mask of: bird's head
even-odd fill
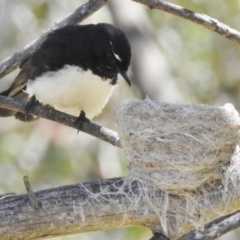
[[[119,72],[130,86],[131,85],[130,80],[127,74],[127,71],[129,67],[131,58],[131,48],[128,40],[124,33],[120,29],[113,26],[109,24],[102,23],[95,25],[97,29],[94,41],[93,47],[96,58],[96,67],[93,71],[97,74],[103,76],[103,78],[109,78],[113,79],[113,84],[116,83],[117,75]]]

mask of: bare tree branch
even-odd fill
[[[240,32],[236,30],[231,28],[225,24],[220,22],[219,21],[204,14],[194,12],[190,10],[174,4],[159,0],[132,0],[134,1],[145,5],[152,9],[156,9],[164,11],[180,17],[186,19],[203,26],[208,29],[214,31],[214,32],[240,44]]]
[[[75,123],[76,119],[76,117],[70,115],[56,110],[51,108],[45,107],[41,105],[36,105],[32,111],[30,112],[35,116],[43,118],[54,121],[73,128],[78,129]],[[120,140],[117,133],[104,127],[98,125],[91,122],[90,123],[86,122],[83,125],[83,127],[80,131],[87,133],[102,140],[111,144],[114,146],[119,147],[121,146],[120,141]],[[26,102],[21,101],[10,97],[0,96],[0,103],[1,107],[6,108],[12,110],[16,110],[20,112],[25,112],[25,108]]]
[[[30,43],[21,50],[20,51],[16,51],[13,55],[4,60],[0,65],[0,78],[4,77],[4,76],[13,71],[20,65],[21,61],[36,51],[39,46],[46,38],[46,36],[54,30],[62,27],[68,25],[74,25],[82,21],[98,10],[100,8],[105,5],[108,1],[109,0],[89,0],[89,1],[78,8],[71,14],[62,20],[57,23],[56,23],[42,34],[41,36]]]
[[[124,178],[113,178],[115,179],[99,180],[94,182],[82,183],[54,188],[33,193],[36,201],[40,203],[41,207],[33,210],[29,197],[29,193],[22,195],[5,195],[0,198],[0,234],[2,240],[19,239],[19,240],[38,239],[43,237],[60,236],[77,233],[121,227],[138,226],[146,226],[151,228],[159,224],[159,220],[155,213],[149,212],[146,213],[145,209],[140,210],[144,204],[145,198],[138,197],[142,194],[142,187],[140,182],[134,181],[130,183]],[[205,225],[205,230],[201,231],[194,230],[179,238],[179,240],[212,240],[239,226],[240,222],[240,211],[218,218],[210,222]],[[155,233],[151,240],[158,240],[169,239],[160,233]],[[161,198],[161,191],[158,191],[158,197]]]
[[[191,231],[179,238],[177,239],[180,240],[213,240],[223,235],[228,232],[237,228],[240,226],[240,211],[236,211],[236,212],[217,218],[205,224],[204,229],[205,230],[197,230],[195,229]],[[154,233],[154,236],[149,240],[166,240],[169,239],[160,233]]]
[[[158,223],[158,218],[152,212],[145,212],[138,207],[134,207],[133,203],[136,202],[136,198],[141,194],[139,182],[135,181],[130,184],[125,185],[123,177],[113,179],[97,181],[89,183],[81,183],[74,185],[64,186],[47,190],[36,192],[35,195],[38,201],[41,202],[41,208],[37,210],[33,210],[29,203],[29,198],[27,194],[2,198],[0,200],[0,230],[1,240],[8,240],[15,239],[22,240],[37,239],[84,232],[114,228],[132,226],[150,226]],[[138,202],[137,206],[141,206],[143,199]]]
[[[195,230],[191,231],[185,235],[178,239],[179,240],[213,240],[223,235],[228,232],[237,228],[240,227],[240,212],[238,211],[233,213],[216,219],[206,224],[203,231]]]

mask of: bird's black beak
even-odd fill
[[[131,85],[131,83],[129,78],[126,72],[120,70],[119,72],[121,75],[125,80],[128,84],[130,87]]]

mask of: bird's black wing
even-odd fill
[[[31,57],[29,57],[22,62],[20,67],[21,69],[19,73],[8,90],[8,96],[12,96],[13,97],[17,95],[23,90],[26,88],[27,80],[30,79],[31,76],[34,71],[36,71],[36,67],[31,64]]]
[[[9,89],[1,93],[0,95],[9,96],[13,97],[17,99],[26,100],[28,99],[28,94],[24,91],[26,88],[28,80],[33,80],[45,72],[50,71],[54,71],[60,68],[64,65],[65,57],[66,42],[62,39],[67,38],[66,34],[58,38],[51,33],[47,38],[42,44],[37,51],[23,61],[20,66],[20,72],[14,80]],[[0,103],[0,117],[6,117],[15,115],[17,119],[29,121],[34,120],[31,118],[26,119],[23,113],[2,108]]]
[[[8,91],[8,95],[13,97],[18,95],[22,90],[26,89],[27,81],[29,80],[33,80],[45,72],[50,71],[55,71],[61,68],[66,63],[65,52],[67,43],[66,40],[64,42],[64,38],[67,39],[67,35],[63,35],[59,38],[52,34],[51,33],[35,53],[26,59],[21,63],[20,68],[21,69],[19,73],[13,82]]]

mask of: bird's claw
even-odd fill
[[[38,101],[35,96],[34,94],[29,100],[25,106],[25,119],[27,120],[29,118],[29,114],[36,105],[38,102]]]
[[[86,115],[84,111],[82,110],[77,118],[74,123],[75,123],[76,126],[78,130],[77,134],[78,133],[79,133],[80,130],[83,129],[83,124],[86,123],[90,123],[90,121],[87,117],[86,119]]]

